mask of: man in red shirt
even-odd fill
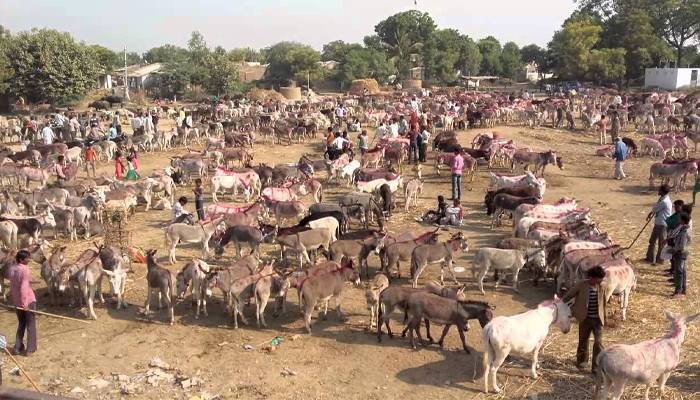
[[[12,301],[15,307],[20,308],[16,312],[18,320],[18,325],[13,353],[27,356],[33,353],[37,350],[37,338],[35,314],[30,311],[19,310],[21,309],[36,310],[36,299],[35,294],[30,285],[30,278],[29,269],[27,265],[30,260],[30,253],[25,250],[19,250],[16,256],[16,264],[10,267],[9,276]],[[24,333],[26,329],[28,337],[26,348],[24,344]]]

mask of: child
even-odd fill
[[[96,178],[96,171],[95,173],[97,155],[95,150],[90,143],[85,150],[85,170],[89,178],[90,175],[90,168],[92,171],[92,176]]]
[[[199,222],[205,219],[204,212],[204,193],[201,179],[197,178],[195,181],[195,187],[193,190],[195,197],[195,206]]]
[[[453,206],[447,208],[445,213],[446,215],[440,222],[441,225],[446,225],[461,226],[464,215],[464,211],[462,207],[459,199],[455,199],[453,202]]]
[[[121,180],[124,178],[125,170],[124,159],[120,151],[115,152],[115,177],[117,180]]]
[[[184,207],[187,203],[187,198],[183,196],[178,199],[178,200],[172,207],[172,218],[171,223],[186,223],[190,225],[194,225],[195,223],[190,213],[185,210]]]
[[[444,218],[446,214],[447,204],[445,200],[444,196],[440,195],[437,197],[438,205],[437,210],[430,210],[425,213],[421,218],[416,218],[417,222],[436,223],[440,221],[440,220]]]
[[[134,168],[133,159],[130,155],[127,158],[127,173],[125,179],[128,180],[137,180],[141,177],[139,175]]]
[[[368,150],[368,140],[367,131],[363,129],[358,138],[358,146],[360,150],[361,155],[364,155]]]
[[[132,160],[134,167],[134,168],[137,172],[139,169],[138,154],[136,148],[133,146],[132,146],[129,152],[129,156],[133,159]]]

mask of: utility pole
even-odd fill
[[[127,62],[127,58],[126,45],[124,48],[124,85],[125,83],[124,90],[124,97],[126,100],[130,100],[128,86],[128,73]]]

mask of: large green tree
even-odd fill
[[[18,96],[24,96],[30,101],[34,102],[44,100],[52,102],[64,102],[78,99],[95,86],[100,68],[97,62],[97,57],[91,48],[81,43],[76,42],[69,34],[48,29],[34,30],[26,32],[22,32],[12,37],[7,48],[8,54],[13,55],[9,59],[9,64],[15,74],[9,81],[9,90],[11,94]]]
[[[600,50],[596,49],[591,51],[589,62],[587,78],[599,83],[610,82],[618,82],[624,77],[626,72],[625,61],[625,49],[621,48],[605,48]]]
[[[472,39],[465,35],[460,34],[457,30],[451,29],[444,29],[435,31],[424,50],[424,59],[426,78],[447,84],[454,83],[458,78],[460,74],[474,74],[478,73],[481,61],[481,55],[478,47]]]
[[[7,51],[9,47],[11,38],[9,30],[5,29],[1,24],[0,26],[0,93],[4,93],[8,90],[9,82],[10,78],[14,75],[14,72],[10,65],[9,56]]]
[[[523,61],[521,55],[520,49],[516,43],[512,42],[507,42],[503,47],[501,54],[502,75],[515,80],[523,67]]]
[[[600,46],[604,48],[625,48],[625,59],[626,73],[625,77],[629,80],[643,77],[645,68],[659,64],[661,60],[673,58],[673,52],[665,42],[656,34],[652,25],[652,19],[645,10],[629,8],[621,11],[607,20],[601,38]]]
[[[97,62],[100,67],[105,73],[109,73],[118,68],[123,66],[124,59],[119,54],[112,50],[100,45],[92,45],[91,48],[97,58]]]
[[[564,25],[561,30],[557,31],[549,44],[552,56],[555,61],[554,69],[560,78],[569,79],[580,79],[585,77],[588,72],[590,65],[591,52],[599,40],[602,27],[591,18],[587,17],[584,17],[571,20]]]
[[[361,48],[353,48],[347,52],[338,69],[337,79],[345,83],[349,83],[355,79],[373,78],[382,83],[387,83],[390,76],[395,74],[395,70],[385,53],[372,49],[359,47]]]
[[[236,88],[238,81],[238,71],[232,59],[225,49],[219,46],[213,50],[208,58],[206,67],[208,71],[208,76],[203,87],[210,93],[220,95],[232,93]]]
[[[700,0],[577,0],[580,9],[596,13],[604,18],[612,18],[615,14],[627,12],[631,10],[645,10],[651,18],[654,29],[657,36],[664,39],[675,51],[676,64],[680,65],[683,60],[684,51],[688,46],[698,43],[698,35],[700,31]]]
[[[477,43],[482,56],[481,68],[480,73],[487,75],[501,75],[502,71],[502,64],[501,57],[502,49],[499,41],[491,35],[482,39]]]
[[[266,49],[268,67],[266,71],[266,78],[279,83],[284,83],[285,81],[294,80],[302,82],[306,81],[307,73],[311,79],[317,79],[321,77],[324,72],[319,65],[320,57],[320,53],[309,46],[294,42],[280,42]]]
[[[421,54],[425,43],[429,41],[436,28],[435,23],[428,13],[423,13],[417,10],[411,10],[393,15],[375,25],[375,31],[378,41],[381,45],[388,53],[396,66],[400,75],[403,77],[409,76],[409,70],[413,67],[412,56]]]
[[[229,51],[229,56],[232,61],[239,62],[243,61],[252,62],[258,62],[263,61],[263,57],[261,53],[257,50],[252,48],[234,48]]]
[[[149,49],[143,56],[144,61],[148,63],[186,63],[189,57],[188,50],[181,47],[169,44],[167,44]]]
[[[347,43],[341,40],[337,40],[328,43],[324,45],[321,54],[321,61],[333,61],[342,62],[347,56],[350,51],[355,50],[359,50],[363,48],[363,46],[359,44],[355,43]]]

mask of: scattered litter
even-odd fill
[[[284,367],[281,372],[281,375],[286,377],[289,376],[296,376],[297,374],[296,372],[286,367]]]
[[[167,373],[161,369],[157,368],[150,368],[146,373],[145,378],[146,376],[146,382],[154,386],[158,386],[159,383],[164,381],[170,383],[175,383],[175,378],[174,374]]]
[[[112,375],[114,380],[119,382],[122,383],[129,382],[130,380],[129,376],[128,375],[120,374],[115,374],[113,373]]]
[[[225,341],[223,342],[218,344],[219,347],[223,347],[229,344],[229,342]]]
[[[100,378],[93,378],[88,381],[88,386],[100,390],[105,388],[109,386],[110,382],[104,379]]]
[[[120,386],[120,393],[124,395],[128,395],[137,393],[137,387],[135,384],[131,383],[121,383]]]
[[[289,339],[292,341],[295,341],[301,339],[301,335],[297,334],[292,335]]]
[[[180,383],[183,389],[187,389],[191,387],[200,386],[203,382],[200,378],[196,377],[191,377],[193,378],[183,380]]]
[[[254,347],[248,344],[247,344],[243,346],[244,349],[248,351],[253,349]]]
[[[75,387],[69,392],[72,394],[83,394],[87,392],[83,389],[79,387]]]
[[[170,365],[164,362],[158,357],[157,356],[155,357],[149,361],[149,365],[150,367],[159,368],[165,370],[169,370],[171,369]]]
[[[14,367],[9,371],[10,375],[20,376],[20,371],[19,367]]]

